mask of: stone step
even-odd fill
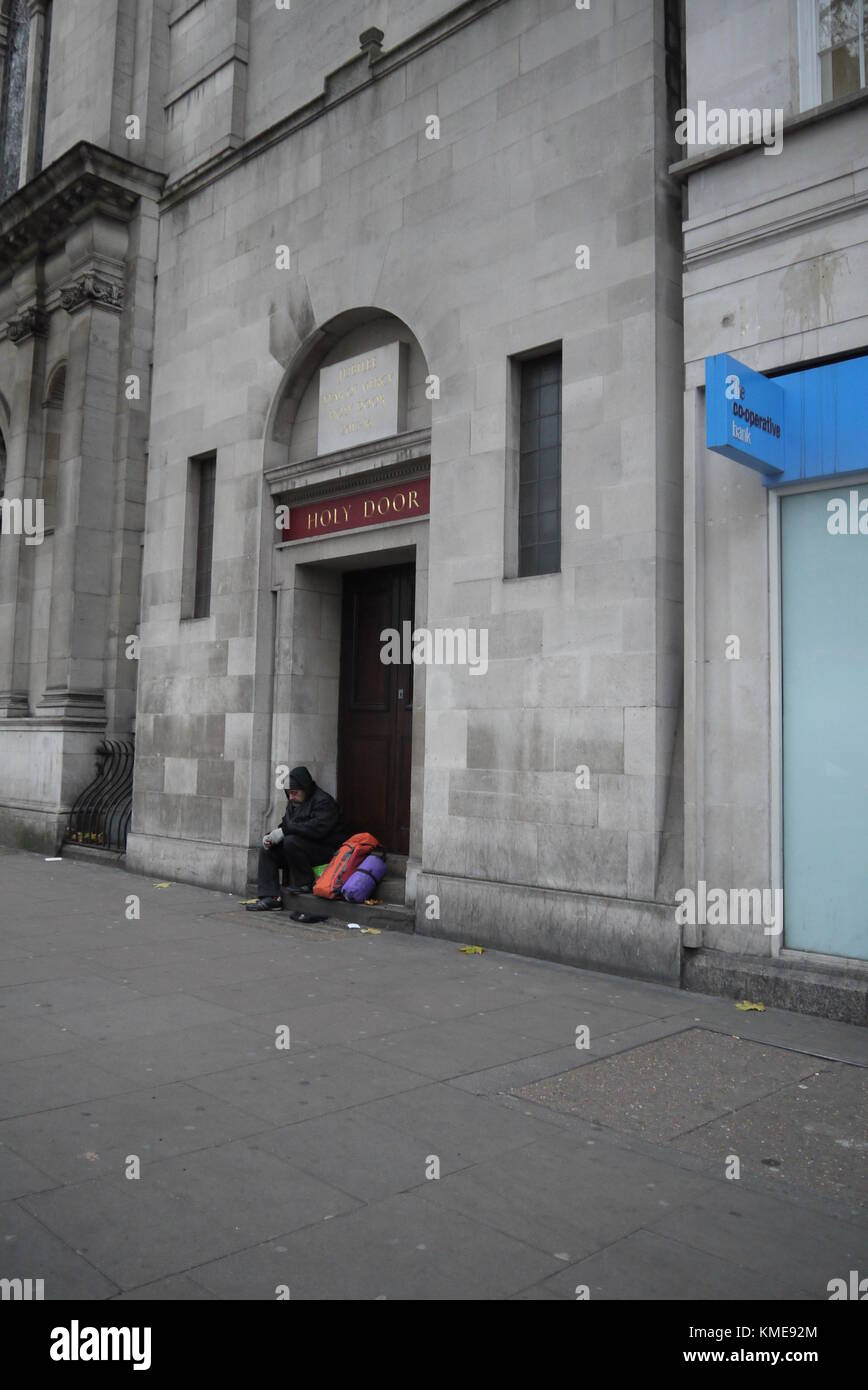
[[[294,894],[283,888],[281,894],[285,911],[298,911],[313,915],[326,916],[333,922],[356,922],[363,926],[375,926],[381,929],[410,933],[415,932],[415,914],[413,909],[396,902],[385,901],[374,906],[349,903],[342,899],[324,900],[313,894]],[[255,898],[257,894],[256,885],[248,882],[246,897]]]
[[[397,904],[401,906],[405,906],[405,880],[403,876],[397,876],[387,873],[386,877],[382,880],[373,896],[386,902]]]
[[[318,915],[326,915],[333,921],[356,922],[363,926],[373,926],[388,930],[410,933],[415,932],[415,913],[401,904],[385,901],[375,906],[347,902],[342,899],[324,900],[312,894],[291,894],[285,888],[282,893],[284,908],[289,911],[298,911]]]
[[[125,865],[125,852],[112,849],[106,849],[77,843],[73,841],[64,841],[59,850],[60,855],[64,858],[92,863]]]

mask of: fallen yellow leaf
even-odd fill
[[[483,948],[477,945],[460,946],[459,949],[462,953],[469,954],[478,954],[480,955],[484,953]]]
[[[381,934],[381,929],[370,927],[361,927],[361,934]]]
[[[735,1004],[735,1008],[740,1011],[765,1011],[766,1006],[762,1003],[758,1003],[745,1000],[745,1001]]]
[[[167,888],[171,886],[170,882],[158,882],[151,885],[157,888]]]

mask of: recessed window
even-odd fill
[[[192,616],[197,619],[210,616],[216,473],[216,455],[192,462],[198,476],[196,490],[198,496],[194,599]]]
[[[860,90],[866,86],[866,25],[865,20],[866,0],[818,0],[817,50],[819,58],[820,100],[824,103]]]
[[[43,452],[41,494],[44,502],[45,530],[53,530],[56,523],[56,506],[62,422],[66,382],[66,364],[62,363],[51,374],[44,404],[43,421]]]
[[[560,566],[561,532],[561,391],[562,369],[561,352],[557,352],[519,361],[520,383],[518,474],[518,560],[517,573],[519,577],[559,572]]]
[[[3,59],[2,86],[2,108],[0,112],[0,201],[9,197],[17,190],[19,183],[24,122],[30,18],[27,0],[12,0],[7,20],[6,50]]]

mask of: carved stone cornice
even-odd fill
[[[71,314],[88,304],[93,303],[119,311],[123,308],[124,290],[120,284],[104,276],[91,272],[87,272],[79,277],[73,284],[62,289],[61,294],[61,303],[64,310]]]
[[[13,343],[18,344],[32,336],[46,337],[48,330],[48,315],[42,310],[33,305],[22,310],[12,319],[7,322],[7,333]]]
[[[426,428],[322,455],[308,460],[277,464],[265,470],[265,477],[272,497],[290,495],[300,500],[307,500],[319,490],[323,496],[353,487],[367,485],[376,479],[395,480],[427,472],[430,468],[431,430]]]
[[[10,277],[19,266],[38,254],[44,255],[63,248],[71,227],[81,223],[91,214],[112,217],[124,222],[129,221],[141,197],[158,200],[166,176],[82,141],[31,179],[0,205],[0,282]]]

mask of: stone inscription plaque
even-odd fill
[[[393,435],[403,430],[404,365],[406,345],[397,341],[323,368],[319,371],[319,396],[317,454],[321,455]]]

